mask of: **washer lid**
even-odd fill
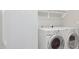
[[[64,41],[63,37],[59,36],[54,36],[56,37],[51,38],[51,40],[48,45],[48,48],[51,49],[63,49],[64,47]]]

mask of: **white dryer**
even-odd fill
[[[78,48],[78,36],[75,30],[75,28],[71,27],[55,27],[51,28],[40,28],[38,32],[39,32],[38,39],[39,39],[38,41],[39,45],[38,43],[39,46],[37,46],[41,49],[74,49]]]
[[[65,48],[70,49],[77,49],[78,47],[78,39],[79,39],[78,35],[76,31],[77,28],[75,27],[67,27],[65,34],[66,33],[65,35],[67,36],[65,39]]]
[[[78,40],[78,50],[79,48],[79,27],[75,27],[75,30],[77,34]]]

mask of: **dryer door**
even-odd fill
[[[76,33],[74,33],[70,35],[68,41],[68,46],[70,49],[74,49],[78,47],[78,37]]]
[[[64,47],[64,43],[65,45],[63,37],[59,36],[55,36],[51,38],[49,42],[48,47],[50,49],[63,49]]]

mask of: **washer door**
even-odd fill
[[[77,41],[78,43],[78,38],[77,34],[73,33],[75,34],[71,34],[69,37],[68,42],[68,47],[71,49],[73,49],[77,48],[78,44]]]
[[[51,39],[48,45],[49,45],[48,48],[51,49],[63,49],[64,47],[64,41],[63,37],[59,36],[56,36],[52,38]]]

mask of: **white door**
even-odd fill
[[[6,30],[7,34],[6,34],[7,48],[15,48],[13,49],[18,48],[28,48],[29,49],[34,48],[38,48],[38,44],[37,41],[38,43],[37,38],[37,28],[38,24],[37,11],[31,10],[27,10],[23,11],[22,9],[22,11],[18,10],[20,11],[16,10],[18,11],[14,10],[5,10],[4,13],[4,20],[6,21],[6,25],[4,26],[6,26]]]

